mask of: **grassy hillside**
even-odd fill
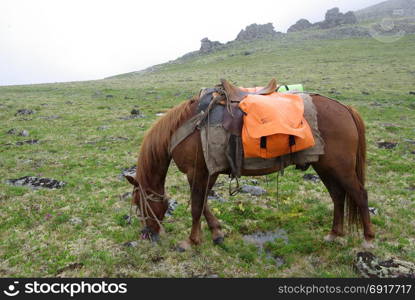
[[[123,217],[129,214],[129,199],[120,197],[131,188],[119,175],[122,169],[133,165],[145,130],[158,118],[155,114],[163,112],[199,91],[200,87],[209,87],[218,83],[220,78],[226,78],[242,86],[263,85],[274,76],[281,83],[303,83],[307,90],[326,94],[358,109],[366,122],[368,149],[368,187],[370,205],[379,211],[372,219],[377,233],[375,254],[384,259],[393,256],[415,262],[415,199],[414,195],[415,125],[415,93],[415,35],[410,35],[390,44],[371,39],[352,39],[319,41],[296,39],[235,43],[224,50],[163,65],[155,71],[137,75],[131,74],[98,81],[7,87],[0,87],[0,218],[0,276],[84,276],[137,277],[160,276],[189,277],[209,276],[232,277],[298,277],[356,277],[352,261],[360,249],[361,235],[353,234],[334,244],[323,243],[323,236],[331,229],[332,203],[323,184],[302,180],[303,173],[290,167],[280,181],[280,201],[276,200],[276,175],[257,178],[258,184],[267,190],[266,195],[254,197],[242,193],[232,198],[227,195],[227,177],[221,177],[215,190],[226,202],[212,200],[211,205],[224,226],[227,236],[223,247],[214,246],[204,223],[204,245],[184,253],[174,252],[174,246],[189,234],[191,219],[188,205],[189,189],[184,176],[174,167],[170,168],[167,184],[168,193],[180,204],[165,224],[167,232],[158,246],[140,240],[135,247],[123,246],[128,242],[138,240],[139,224],[136,220],[129,226]],[[43,189],[35,190],[7,185],[4,180],[28,175],[52,178],[68,182],[62,189],[52,190]],[[271,255],[258,252],[256,247],[244,241],[243,234],[281,229],[286,232],[288,243],[278,239],[265,245]],[[379,149],[377,143],[383,141],[399,143],[395,149]],[[30,137],[6,134],[12,128],[30,131]],[[138,108],[146,117],[126,120],[133,108]],[[18,109],[34,109],[31,115],[15,115]],[[15,144],[28,139],[39,139],[39,144]],[[277,265],[270,255],[279,258],[283,265]],[[252,184],[251,178],[244,178],[245,183]]]

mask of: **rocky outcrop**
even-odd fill
[[[254,23],[246,27],[244,31],[243,28],[239,33],[236,39],[236,41],[248,41],[276,36],[278,33],[274,30],[274,26],[270,23],[264,24],[258,24]]]
[[[327,11],[325,16],[325,20],[323,21],[312,24],[307,19],[301,19],[298,21],[288,29],[287,33],[301,31],[311,28],[324,29],[328,29],[337,27],[343,25],[348,25],[355,24],[358,22],[356,17],[352,11],[350,11],[344,14],[340,12],[339,8],[335,7]]]
[[[200,52],[203,53],[208,53],[218,49],[222,47],[223,45],[223,44],[217,41],[211,41],[207,38],[203,38],[201,41],[201,45]]]
[[[327,11],[325,16],[325,20],[321,22],[317,23],[320,29],[327,29],[332,28],[343,25],[351,24],[355,24],[357,23],[357,19],[352,11],[350,11],[344,14],[339,11],[339,8],[335,7]]]
[[[306,19],[301,19],[299,20],[286,31],[289,32],[293,32],[302,31],[311,28],[313,25]]]

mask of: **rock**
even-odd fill
[[[22,136],[26,137],[29,136],[29,132],[27,130],[23,130],[17,135]]]
[[[27,115],[34,114],[35,112],[34,110],[26,109],[20,109],[16,112],[15,116],[22,115]]]
[[[306,19],[299,19],[295,24],[288,28],[287,32],[293,32],[302,31],[308,29],[312,27],[312,23],[311,23]]]
[[[278,33],[274,30],[274,25],[273,27],[272,23],[262,24],[259,25],[254,23],[246,27],[245,30],[241,30],[237,36],[236,41],[249,41],[258,39],[262,39],[271,37],[275,37]]]
[[[104,125],[100,126],[96,129],[101,130],[106,130],[110,128],[110,126],[108,125]]]
[[[76,217],[72,217],[69,221],[72,225],[79,225],[83,223],[82,219]]]
[[[415,140],[413,140],[405,138],[404,141],[413,145],[415,145]]]
[[[264,189],[258,186],[247,185],[243,185],[240,191],[243,193],[248,193],[254,196],[259,196],[267,193],[268,192]]]
[[[396,258],[391,258],[387,260],[382,261],[370,252],[358,252],[354,265],[357,271],[362,277],[369,278],[415,278],[415,264],[411,262],[400,260]]]
[[[369,105],[374,106],[378,106],[376,107],[381,106],[383,105],[377,102],[374,102]]]
[[[141,113],[139,109],[132,109],[130,113],[132,114],[130,115],[140,115]]]
[[[208,53],[219,49],[222,48],[223,44],[217,41],[211,41],[206,37],[201,40],[201,46],[199,51],[202,53]]]
[[[106,97],[107,99],[114,98],[114,96],[110,94],[106,95]]]
[[[30,109],[19,109],[15,115],[15,116],[24,115],[30,115],[35,113],[35,111]]]
[[[254,53],[251,51],[244,51],[243,54],[244,56],[248,56]]]
[[[364,95],[370,95],[370,93],[366,91],[362,91],[360,92]]]
[[[409,95],[415,95],[415,91],[411,91],[410,90]]]
[[[130,176],[135,177],[136,173],[137,167],[135,164],[134,166],[132,166],[128,168],[124,168],[119,176],[119,178],[124,180],[125,175],[126,176]]]
[[[369,207],[368,209],[370,214],[374,216],[378,215],[378,209],[373,207]]]
[[[39,140],[37,139],[30,139],[32,140],[27,140],[16,142],[16,145],[20,146],[26,144],[38,144],[39,142]]]
[[[74,104],[73,103],[72,101],[66,101],[65,104],[70,105]]]
[[[254,185],[258,185],[258,180],[256,179],[250,179],[249,182]]]
[[[127,242],[122,245],[125,247],[136,247],[140,244],[139,243],[138,241],[129,241],[131,242]]]
[[[340,9],[336,7],[331,9],[330,9],[326,12],[325,19],[324,21],[318,23],[319,28],[323,29],[327,29],[343,25],[351,24],[355,24],[357,23],[357,19],[353,12],[351,11],[350,11],[345,14],[342,13],[338,10]]]
[[[305,180],[311,181],[315,183],[320,181],[320,177],[318,175],[312,174],[305,174],[303,177],[304,181]]]
[[[9,184],[16,186],[26,186],[34,189],[38,188],[42,188],[55,189],[62,188],[66,183],[62,181],[54,180],[56,179],[44,178],[40,178],[32,176],[27,176],[16,179],[10,179],[5,182]]]
[[[174,211],[177,207],[178,206],[178,202],[174,199],[169,199],[168,202],[168,208],[166,214],[166,216],[172,216],[172,215]]]
[[[227,202],[227,200],[222,197],[213,190],[211,190],[208,196],[208,200],[218,201],[224,203],[222,202]]]
[[[165,113],[159,112],[161,113],[156,113],[156,116],[160,117],[161,116],[165,115]]]
[[[383,149],[394,149],[398,144],[399,143],[387,142],[378,142],[377,145],[378,143],[378,148]]]
[[[132,192],[127,192],[119,196],[120,197],[120,201],[121,200],[131,199],[132,195]]]
[[[126,223],[130,225],[132,220],[131,216],[127,215],[124,215],[123,218],[126,222]]]
[[[5,133],[12,135],[13,135],[17,134],[18,130],[14,128],[9,130]]]

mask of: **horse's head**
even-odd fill
[[[137,208],[139,210],[141,219],[143,223],[144,227],[141,232],[143,239],[149,239],[153,241],[158,241],[160,231],[162,227],[161,223],[168,209],[168,200],[166,196],[157,193],[142,186],[134,177],[130,176],[125,176],[129,183],[133,185],[132,202]]]

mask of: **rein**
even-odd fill
[[[145,192],[140,183],[138,186],[134,187],[133,194],[134,198],[134,193],[138,192],[140,196],[141,201],[139,201],[139,206],[137,205],[135,212],[137,217],[141,222],[144,228],[146,227],[145,221],[148,219],[156,221],[160,228],[160,234],[164,233],[165,231],[160,221],[155,214],[148,201],[157,202],[164,202],[170,199],[165,195],[159,194],[151,190],[149,194]],[[131,201],[130,211],[130,215],[132,215],[132,203]],[[137,213],[139,209],[140,213]],[[150,212],[151,214],[153,216],[150,216]]]

